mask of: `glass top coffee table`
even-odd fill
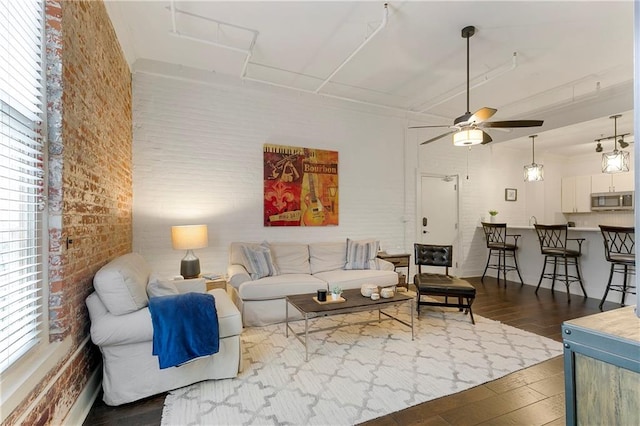
[[[309,331],[309,319],[325,316],[378,310],[378,323],[382,320],[381,316],[384,315],[390,319],[397,321],[411,328],[412,341],[414,338],[414,330],[413,297],[403,293],[396,292],[394,296],[390,298],[382,298],[375,300],[362,296],[360,289],[353,289],[351,290],[346,290],[341,294],[345,301],[337,303],[319,303],[314,300],[315,294],[309,294],[291,295],[286,297],[286,315],[285,326],[286,337],[289,337],[289,330],[305,346],[305,360],[308,361],[308,335],[309,333],[338,328],[338,326],[331,327]],[[382,309],[402,304],[408,302],[410,309],[410,323],[382,311]],[[295,308],[303,315],[305,324],[303,332],[297,332],[291,326],[289,320],[289,304]],[[360,324],[358,323],[352,323],[346,325]]]

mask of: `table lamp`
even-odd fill
[[[208,246],[208,232],[207,225],[187,225],[183,226],[172,226],[171,230],[172,244],[174,250],[187,250],[185,257],[181,260],[180,274],[186,279],[199,277],[200,271],[200,265],[199,260],[195,255],[193,251],[195,249],[203,248]]]

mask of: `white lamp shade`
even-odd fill
[[[532,164],[524,166],[524,181],[527,182],[544,181],[544,174],[543,165],[532,163]]]
[[[615,150],[609,153],[604,153],[602,156],[602,173],[613,173],[628,172],[629,170],[630,157],[628,151],[621,151]]]
[[[207,247],[208,245],[208,230],[207,225],[187,225],[183,226],[172,226],[171,233],[173,249],[180,250],[189,250]]]
[[[475,145],[479,144],[483,142],[483,131],[479,129],[463,129],[453,134],[453,144],[456,146],[466,146]]]

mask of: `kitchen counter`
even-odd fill
[[[600,232],[600,228],[596,227],[597,228],[589,227],[569,227],[568,230],[569,232],[574,231],[596,232]],[[533,230],[535,229],[533,225],[513,225],[507,224],[508,229],[526,229]]]

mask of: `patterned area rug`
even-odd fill
[[[281,424],[304,425],[345,425],[359,423],[433,399],[462,391],[562,354],[561,343],[475,315],[476,325],[471,324],[468,316],[453,310],[445,314],[443,310],[424,309],[416,323],[414,342],[409,328],[395,321],[386,320],[365,325],[351,325],[333,330],[321,331],[309,335],[309,361],[305,362],[303,345],[291,335],[286,339],[284,324],[244,329],[242,334],[244,369],[236,379],[203,382],[173,391],[166,398],[161,425],[270,425]],[[315,319],[310,322],[313,327],[321,328],[378,318],[377,312],[342,315]],[[408,308],[401,306],[394,311],[404,319],[409,320]],[[304,322],[300,321],[293,325],[303,331]]]

